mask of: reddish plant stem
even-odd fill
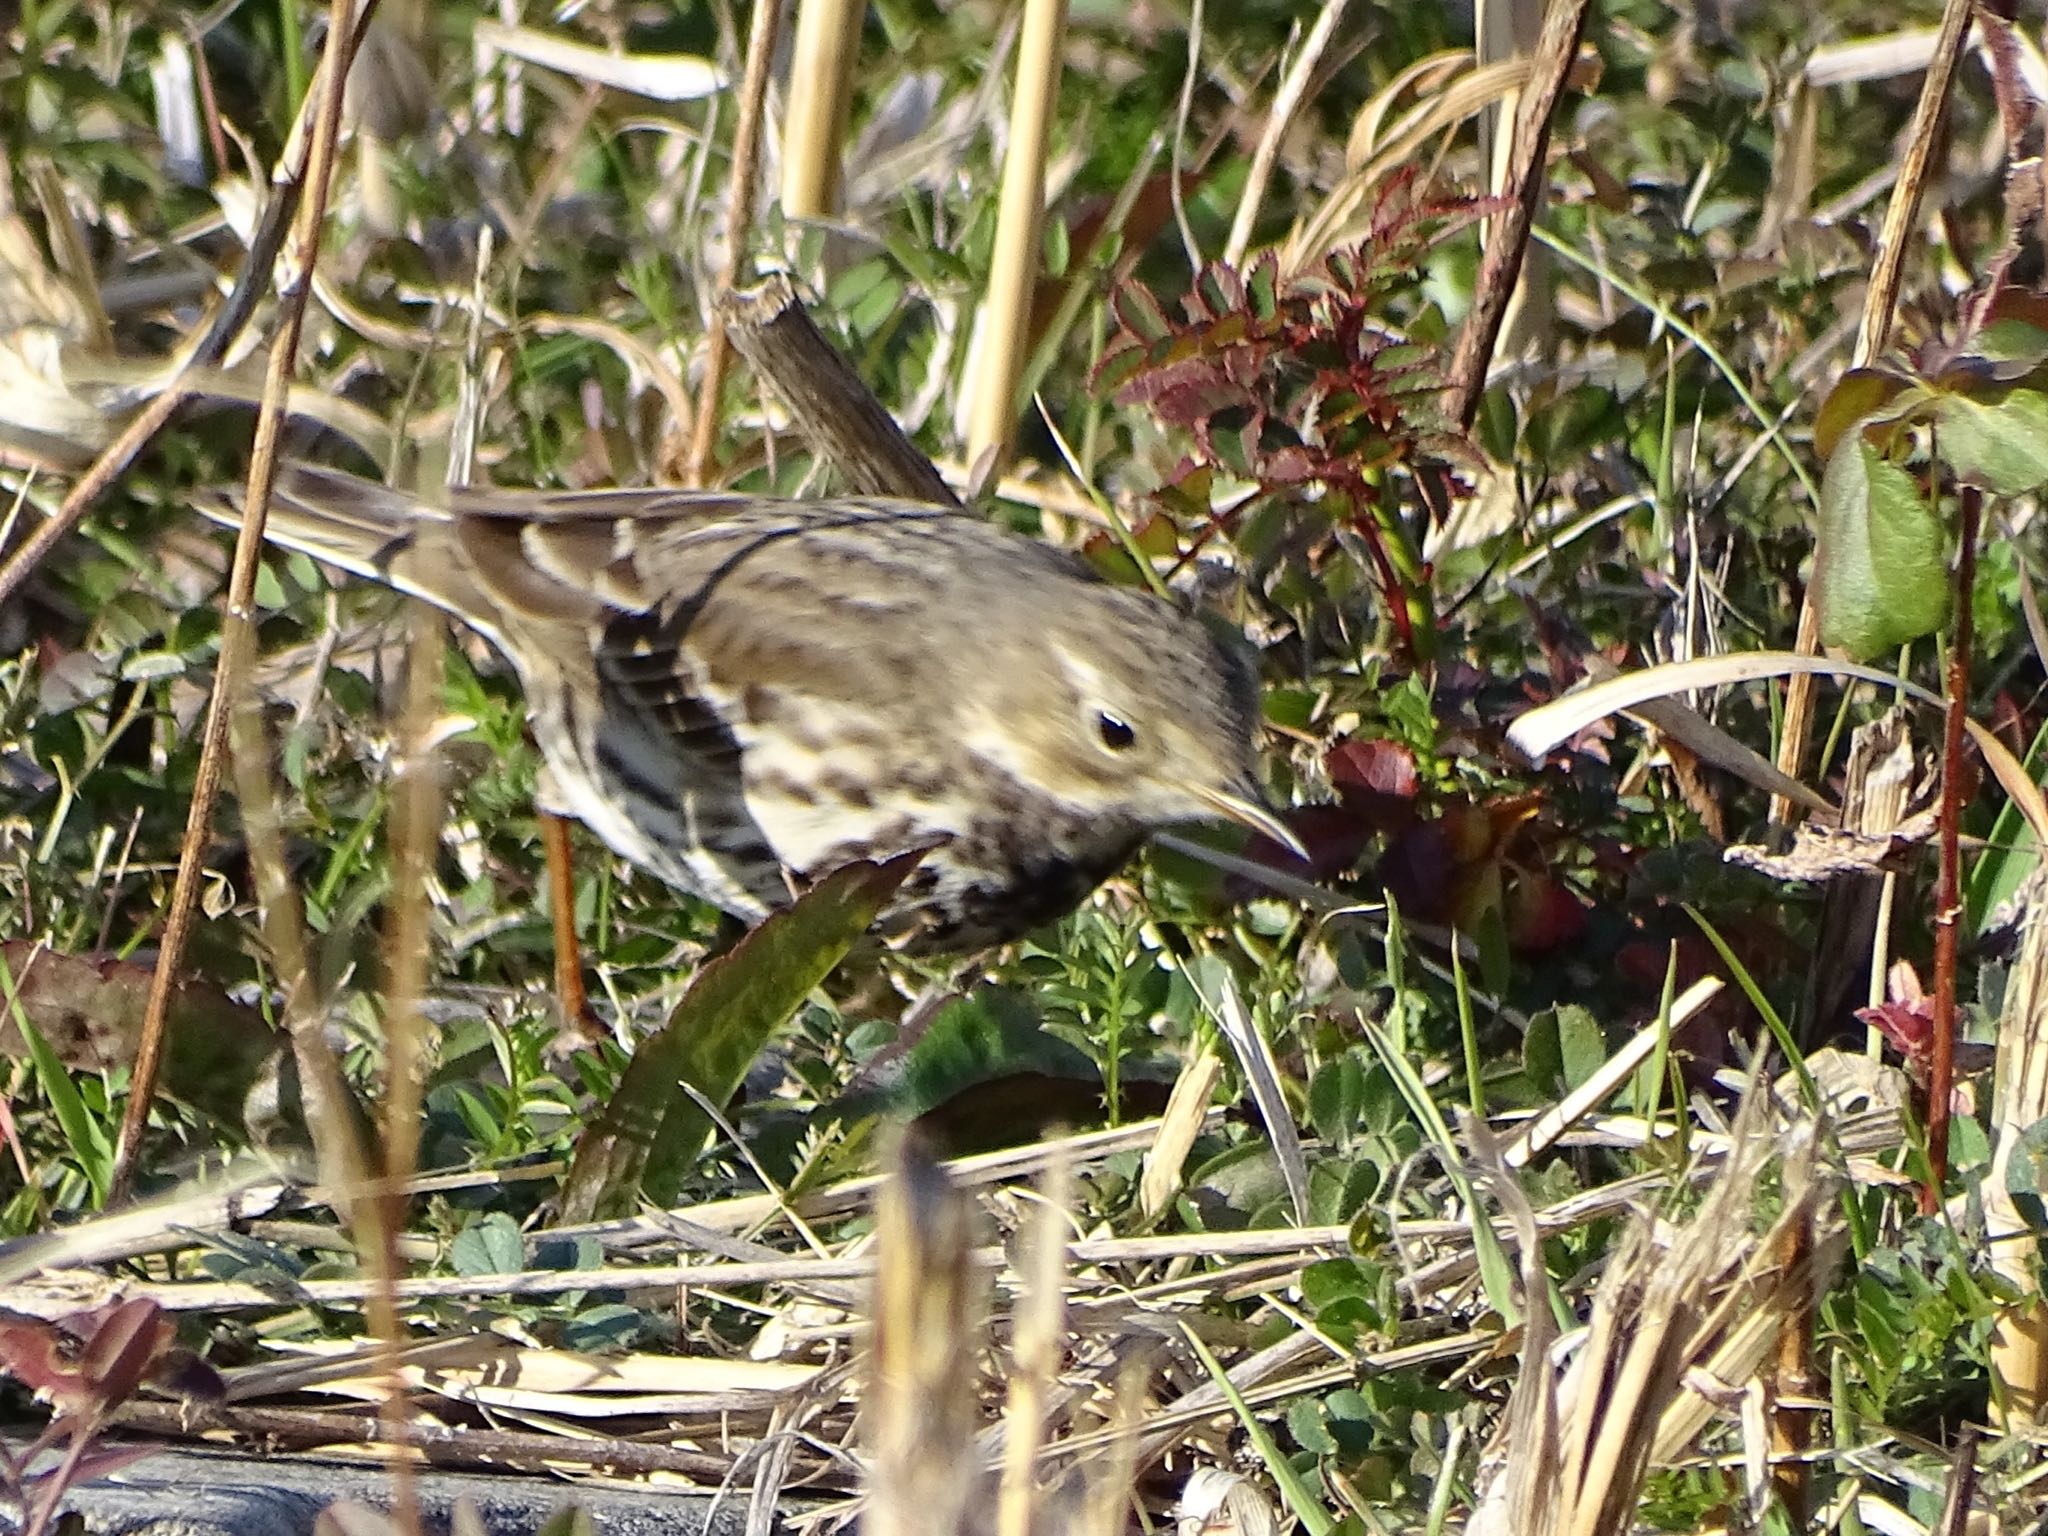
[[[1919,1199],[1922,1215],[1938,1211],[1949,1162],[1950,1101],[1952,1094],[1958,956],[1961,918],[1960,839],[1964,740],[1968,703],[1970,653],[1973,645],[1972,607],[1977,543],[1981,519],[1981,491],[1965,485],[1959,491],[1960,523],[1955,585],[1955,616],[1947,674],[1942,786],[1939,825],[1939,870],[1936,893],[1933,1026],[1926,1119],[1929,1173]]]

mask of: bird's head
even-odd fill
[[[1259,772],[1260,713],[1257,681],[1241,640],[1226,637],[1174,606],[1134,592],[1093,590],[1085,624],[1048,626],[1035,664],[1020,665],[1003,690],[1015,701],[1007,711],[1012,766],[1022,780],[1080,811],[1148,829],[1201,820],[1232,820],[1299,852],[1298,840],[1266,803]],[[1017,727],[1027,720],[1036,726],[1019,737]]]

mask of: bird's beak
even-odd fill
[[[1276,813],[1256,798],[1204,787],[1191,788],[1193,796],[1218,817],[1234,822],[1261,834],[1308,862],[1309,854],[1298,838]]]

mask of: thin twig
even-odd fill
[[[215,801],[222,775],[231,705],[254,652],[253,602],[270,492],[275,477],[286,395],[296,362],[303,318],[319,253],[348,66],[359,37],[353,0],[332,0],[328,46],[310,141],[289,271],[279,280],[278,321],[254,437],[244,518],[235,547],[228,592],[223,602],[221,643],[181,852],[132,1073],[130,1095],[121,1127],[110,1197],[120,1199],[129,1190],[161,1067],[169,1004],[183,952],[191,931]]]
[[[1477,415],[1495,348],[1521,269],[1543,177],[1552,119],[1563,93],[1590,7],[1590,0],[1552,0],[1531,58],[1529,75],[1518,108],[1508,183],[1512,200],[1500,213],[1481,260],[1472,307],[1459,330],[1444,398],[1447,415],[1468,431]]]
[[[1851,366],[1867,366],[1885,349],[1901,289],[1906,255],[1914,233],[1954,75],[1969,35],[1973,0],[1946,0],[1941,30],[1923,82],[1896,187],[1885,213]],[[1800,779],[1812,715],[1816,677],[1795,674],[1787,684],[1777,766],[1788,775]],[[1819,612],[1811,587],[1802,600],[1793,647],[1798,655],[1819,653]],[[1771,819],[1782,824],[1791,817],[1792,806],[1780,796],[1772,798]]]
[[[1272,107],[1248,168],[1245,188],[1240,198],[1223,253],[1225,263],[1240,264],[1248,250],[1283,138],[1303,103],[1316,70],[1342,18],[1346,0],[1327,0],[1275,91]]]
[[[730,294],[745,277],[751,240],[761,132],[770,65],[775,49],[781,6],[778,0],[755,0],[728,188],[727,259],[719,290]],[[691,486],[704,486],[710,468],[720,416],[719,402],[731,355],[724,316],[714,303],[707,332],[705,369],[698,393],[686,479]]]

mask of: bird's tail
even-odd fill
[[[300,465],[285,465],[278,474],[265,522],[265,535],[272,542],[360,576],[399,587],[438,603],[446,600],[435,592],[420,590],[409,557],[421,528],[445,520],[416,498],[352,475]],[[195,509],[214,520],[238,528],[243,520],[244,496],[239,488],[208,491],[195,500]]]

